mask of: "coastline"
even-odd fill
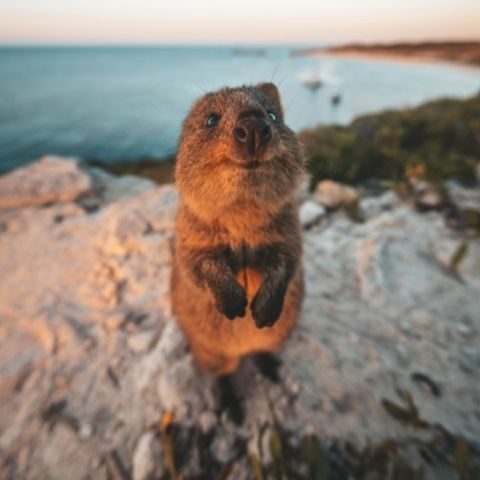
[[[345,61],[345,68],[335,65],[319,72],[332,94],[341,89],[346,89],[339,108],[332,109],[329,95],[317,95],[314,103],[310,91],[302,84],[325,60],[312,57],[290,57],[292,49],[305,47],[288,45],[268,52],[265,58],[232,57],[228,48],[215,51],[184,48],[182,52],[185,61],[175,62],[175,52],[163,48],[129,51],[130,60],[126,64],[122,48],[79,50],[65,48],[57,60],[57,53],[48,49],[26,50],[7,57],[0,49],[0,70],[5,90],[12,93],[5,98],[4,111],[15,115],[16,129],[6,124],[0,128],[0,174],[51,152],[88,159],[98,159],[111,163],[148,157],[162,157],[174,154],[183,117],[191,102],[201,94],[202,87],[250,82],[252,73],[265,81],[270,79],[276,70],[285,104],[290,106],[287,121],[293,130],[300,131],[318,124],[337,123],[345,125],[357,116],[387,108],[397,108],[445,96],[462,97],[478,92],[478,72],[450,67],[442,70],[442,66],[396,65],[366,60],[353,62],[340,59],[331,61],[339,64]],[[205,84],[200,88],[189,80],[189,65],[193,61],[212,62],[213,70],[206,70]],[[92,71],[83,72],[83,66],[93,61],[106,61],[101,83]],[[47,67],[58,60],[58,69],[68,73],[60,90],[55,87],[56,70]],[[357,80],[372,67],[377,71],[364,83]],[[164,72],[154,79],[149,72],[161,65]],[[27,63],[32,66],[29,75],[17,75]],[[98,99],[104,95],[109,107],[101,109]],[[78,91],[86,92],[81,102],[74,102]],[[43,119],[39,129],[36,120],[41,115]],[[13,69],[11,75],[5,75],[7,67]],[[136,91],[134,101],[127,93]],[[155,100],[155,108],[151,104],[152,93]],[[30,92],[24,101],[24,91]],[[374,95],[365,95],[369,89]],[[221,78],[215,72],[223,72]]]
[[[464,68],[468,70],[480,71],[480,65],[459,62],[452,60],[441,59],[424,56],[413,56],[389,53],[363,52],[356,51],[354,52],[326,52],[310,53],[305,56],[327,57],[333,57],[357,60],[372,60],[384,62],[389,62],[413,64],[423,64],[427,63],[458,68]]]
[[[344,45],[322,48],[314,48],[296,51],[292,55],[299,56],[321,56],[338,57],[356,59],[369,59],[383,61],[409,63],[436,63],[441,65],[445,65],[459,67],[464,67],[478,71],[480,68],[480,42],[470,42],[466,44],[443,43],[431,44],[394,44],[376,45],[358,44]]]

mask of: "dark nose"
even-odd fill
[[[250,155],[253,155],[258,149],[262,145],[270,140],[272,135],[271,132],[271,128],[266,119],[259,116],[250,116],[239,119],[234,129],[234,138],[241,144],[245,144]]]

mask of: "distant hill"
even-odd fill
[[[453,62],[480,66],[480,41],[447,41],[443,42],[414,42],[410,43],[406,42],[389,44],[364,44],[354,43],[322,48],[315,48],[295,51],[293,55],[353,55],[386,57],[404,59],[449,61]]]

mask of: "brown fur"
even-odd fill
[[[255,87],[226,88],[206,95],[196,102],[184,123],[178,152],[175,176],[180,195],[180,203],[177,216],[175,261],[172,280],[173,311],[189,339],[194,356],[203,369],[215,376],[235,371],[241,357],[250,353],[275,351],[287,338],[297,319],[303,296],[303,277],[301,263],[302,244],[295,193],[303,175],[304,161],[300,146],[294,134],[283,122],[283,114],[277,89],[273,84],[261,84]],[[232,134],[240,116],[251,112],[271,127],[271,139],[253,154],[247,154]],[[214,113],[218,115],[220,121],[213,127],[207,125],[207,118]],[[276,115],[276,121],[269,117],[269,111]]]

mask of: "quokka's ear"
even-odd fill
[[[281,103],[280,95],[278,90],[274,83],[261,83],[256,86],[257,90],[258,89],[267,96],[274,106],[277,112],[276,113],[283,117],[283,109]]]

